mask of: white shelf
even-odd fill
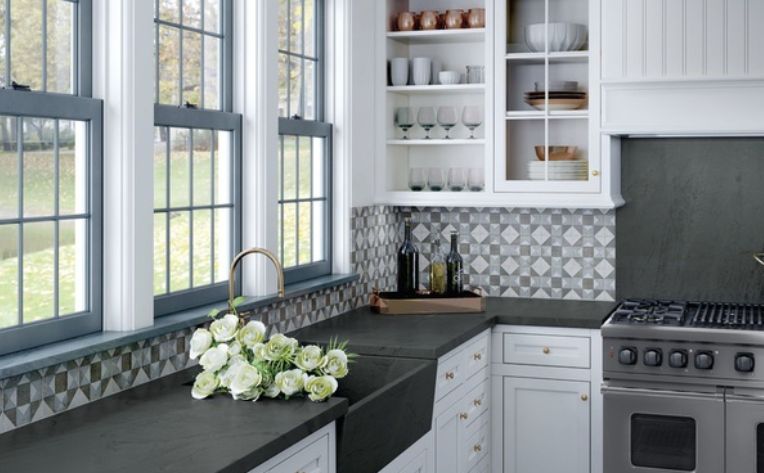
[[[484,93],[485,89],[486,89],[485,84],[456,84],[452,85],[432,85],[418,86],[414,85],[402,86],[388,86],[387,91],[391,93],[404,94],[466,94],[464,93],[479,94]]]
[[[543,62],[547,56],[549,59],[550,63],[586,62],[589,58],[589,51],[562,51],[560,52],[551,52],[547,55],[543,52],[530,52],[510,53],[505,56],[508,61],[519,63],[536,63]]]
[[[531,110],[525,111],[510,111],[506,112],[506,120],[542,120],[547,117],[543,111]],[[589,114],[588,110],[583,109],[580,110],[549,111],[548,116],[549,119],[589,119]]]
[[[377,204],[404,206],[427,206],[438,207],[447,206],[484,207],[522,207],[545,208],[574,208],[613,209],[621,206],[625,203],[620,196],[611,197],[605,194],[591,194],[550,192],[544,193],[524,192],[491,192],[487,191],[479,192],[452,192],[444,191],[440,192],[422,191],[418,192],[410,191],[389,191],[380,195],[376,200]],[[527,181],[531,185],[545,183],[542,181]],[[560,181],[550,184],[555,187],[560,187]]]
[[[393,40],[407,44],[433,44],[456,43],[477,43],[485,41],[485,28],[472,28],[470,29],[450,29],[417,31],[389,32],[386,35],[387,39]]]
[[[458,146],[481,145],[485,145],[485,140],[481,138],[474,139],[409,139],[405,140],[401,139],[386,140],[388,145],[403,146]]]

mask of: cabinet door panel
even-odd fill
[[[314,473],[330,473],[328,469],[328,453],[329,444],[328,437],[324,437],[311,444],[306,447],[269,470],[268,473],[293,473],[297,472]]]
[[[590,468],[590,420],[589,383],[581,382],[505,377],[503,383],[504,439],[503,472],[510,473],[587,473]]]
[[[467,421],[459,418],[461,404],[457,402],[437,417],[434,424],[435,436],[435,471],[439,473],[459,473],[458,468],[458,451],[460,432],[462,429],[461,424]]]

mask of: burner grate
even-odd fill
[[[705,302],[693,304],[689,321],[688,326],[697,327],[740,329],[754,330],[759,329],[764,330],[764,306],[758,305],[744,304],[712,303]]]

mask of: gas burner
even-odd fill
[[[615,311],[613,315],[613,322],[618,323],[625,323],[649,325],[683,325],[686,308],[686,303],[673,301],[645,300],[624,300]]]

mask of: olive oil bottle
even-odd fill
[[[404,225],[404,240],[397,253],[397,268],[398,272],[397,279],[397,292],[404,295],[414,295],[418,289],[419,285],[419,253],[412,241],[411,234],[412,234],[410,218],[406,218]]]
[[[451,295],[457,295],[463,293],[463,261],[458,251],[458,235],[456,231],[451,231],[451,248],[449,253],[446,258],[447,274],[447,283],[446,292]]]
[[[446,293],[446,288],[447,270],[445,258],[442,251],[440,238],[436,234],[431,247],[431,258],[429,270],[429,289],[431,293],[441,295]]]

